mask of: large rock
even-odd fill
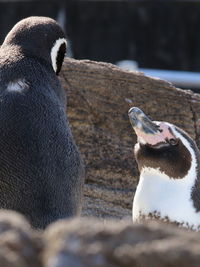
[[[193,233],[189,233],[183,230],[182,231],[172,226],[168,226],[152,222],[148,224],[137,224],[133,225],[126,222],[110,222],[105,225],[99,222],[91,220],[71,221],[72,222],[61,221],[50,226],[44,234],[44,241],[45,247],[43,255],[43,263],[45,267],[103,267],[115,267],[119,266],[128,267],[186,267],[195,267],[199,266],[200,258],[200,234]]]
[[[71,59],[66,59],[64,65],[62,73],[62,80],[68,95],[68,115],[74,136],[85,161],[86,167],[85,203],[83,211],[83,215],[89,215],[104,218],[115,218],[120,219],[131,215],[131,209],[134,192],[138,178],[138,173],[133,154],[133,148],[136,141],[136,137],[129,122],[127,113],[129,108],[133,106],[138,106],[148,115],[155,120],[164,120],[173,123],[187,131],[197,142],[200,146],[200,96],[189,91],[177,89],[170,83],[157,79],[144,76],[142,73],[126,71],[110,64],[88,61],[87,60],[79,61]]]
[[[41,267],[41,262],[39,256],[38,256],[41,251],[42,247],[42,243],[39,236],[39,233],[34,232],[31,228],[30,225],[23,216],[15,212],[9,211],[0,211],[0,267]]]
[[[198,267],[200,260],[200,233],[189,232],[174,226],[156,222],[147,222],[144,224],[133,224],[125,220],[120,222],[112,221],[105,223],[92,219],[86,219],[61,220],[49,226],[45,231],[37,232],[30,228],[30,224],[21,216],[15,212],[0,211],[0,267],[103,267],[147,267],[189,267]]]

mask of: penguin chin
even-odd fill
[[[159,142],[159,143],[152,145],[147,143],[145,144],[140,144],[141,146],[145,146],[153,150],[157,150],[166,148],[170,147],[170,144],[166,142]]]
[[[153,144],[152,144],[145,142],[144,141],[139,139],[138,142],[139,145],[142,149],[142,147],[146,147],[150,149],[155,150],[164,149],[177,146],[179,143],[179,139],[175,138],[170,138],[172,139],[167,139],[164,141]]]

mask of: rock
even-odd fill
[[[103,223],[99,220],[84,218],[58,221],[50,225],[45,231],[37,232],[31,229],[29,223],[20,215],[15,212],[9,211],[0,211],[0,266],[5,267],[103,267],[117,267],[121,266],[126,267],[180,267],[198,267],[200,260],[200,233],[190,232],[171,225],[153,221],[142,224],[133,224],[126,220],[120,221],[108,221]]]
[[[111,64],[82,60],[66,59],[62,71],[62,79],[63,85],[66,89],[68,97],[68,116],[75,139],[85,161],[86,167],[85,202],[83,212],[84,216],[93,216],[105,219],[113,218],[120,219],[131,215],[132,201],[139,174],[136,165],[133,154],[133,148],[136,141],[136,137],[130,125],[127,113],[129,108],[133,106],[137,106],[143,110],[149,116],[154,120],[164,120],[173,123],[187,131],[196,140],[198,145],[200,145],[200,124],[199,120],[200,108],[200,95],[196,94],[192,92],[175,88],[172,84],[162,80],[144,76],[141,72],[132,72],[123,70]]]
[[[10,211],[0,211],[0,267],[40,267],[41,265],[38,255],[42,247],[41,244],[41,240],[39,240],[39,235],[31,229],[30,225],[23,216],[16,212]]]
[[[160,267],[178,266],[188,267],[199,266],[200,256],[200,234],[187,232],[179,229],[171,225],[167,226],[163,224],[154,222],[143,224],[130,224],[126,221],[122,222],[111,222],[103,224],[96,220],[86,220],[61,221],[51,225],[44,233],[44,240],[45,248],[43,256],[43,263],[45,267],[98,267],[102,266],[109,267],[115,267],[119,266],[128,267]]]

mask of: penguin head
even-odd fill
[[[63,31],[56,21],[50,18],[46,17],[29,17],[18,22],[11,30],[6,37],[1,47],[3,48],[9,46],[14,46],[19,48],[25,56],[32,57],[44,60],[49,64],[51,64],[54,71],[58,75],[61,69],[65,54],[67,42],[66,43],[65,35]]]
[[[140,172],[145,168],[154,169],[166,174],[169,178],[176,179],[184,178],[188,173],[191,167],[192,160],[196,160],[199,151],[195,143],[190,136],[181,129],[172,124],[165,122],[161,122],[151,121],[138,107],[134,107],[129,110],[129,115],[130,121],[135,132],[137,136],[137,144],[135,145],[134,152],[135,156],[138,166]]]

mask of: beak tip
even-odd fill
[[[134,107],[132,107],[128,110],[128,114],[129,114],[133,111]]]
[[[144,113],[141,111],[142,110],[137,107],[131,107],[128,112],[132,112],[133,111],[139,113]]]
[[[135,107],[131,107],[128,112],[128,116],[131,117],[135,116],[133,117],[137,116],[136,117],[139,115],[144,114],[139,108]]]
[[[137,128],[141,131],[147,134],[154,134],[158,131],[157,126],[156,124],[147,117],[143,111],[136,107],[133,107],[129,109],[128,114],[131,124],[134,129]]]

